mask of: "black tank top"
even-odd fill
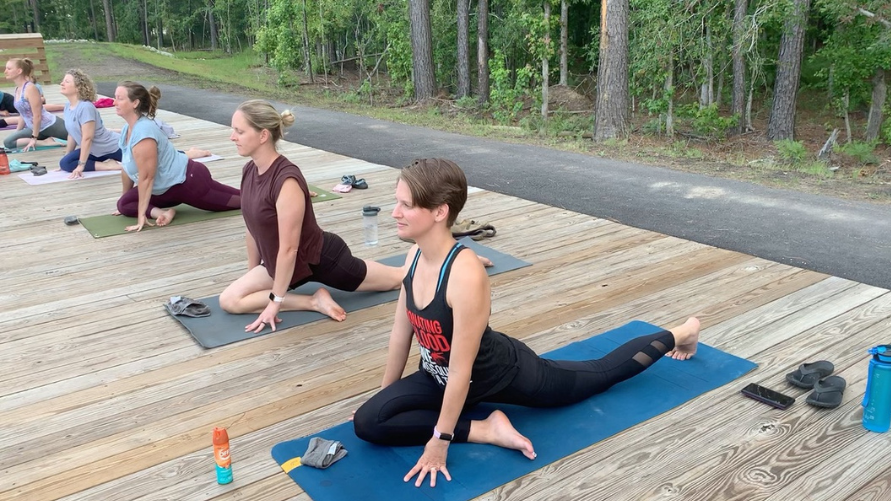
[[[421,358],[418,369],[430,375],[443,389],[448,381],[449,363],[454,324],[452,308],[447,303],[446,296],[448,281],[452,265],[458,253],[466,247],[457,242],[447,256],[441,268],[434,297],[426,308],[420,309],[415,305],[412,284],[415,270],[421,254],[420,249],[416,254],[409,270],[403,281],[406,293],[406,305],[407,315],[420,348]],[[507,386],[515,376],[517,356],[513,344],[507,336],[493,330],[487,325],[482,337],[477,355],[472,368],[469,398],[476,399],[496,393]]]

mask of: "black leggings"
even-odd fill
[[[541,358],[519,340],[512,340],[518,351],[517,374],[506,388],[492,395],[476,399],[468,397],[464,410],[482,402],[501,403],[533,407],[558,407],[580,402],[640,373],[661,357],[674,348],[674,336],[666,330],[632,339],[600,359],[581,361],[558,361]],[[444,392],[426,372],[418,371],[381,390],[358,409],[353,420],[356,435],[366,441],[383,445],[423,445],[431,438],[433,429],[439,418]],[[461,415],[454,432],[454,442],[467,442],[470,429],[470,420]]]

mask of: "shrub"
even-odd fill
[[[804,161],[807,157],[807,150],[801,141],[796,141],[789,139],[785,139],[775,141],[773,142],[778,151],[780,158],[784,161],[791,164],[798,164]]]

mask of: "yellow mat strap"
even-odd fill
[[[295,468],[301,466],[301,457],[297,457],[284,462],[281,467],[285,473],[288,473]]]

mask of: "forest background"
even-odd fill
[[[98,81],[107,76],[100,67],[111,58],[141,61],[204,81],[251,89],[262,95],[460,132],[531,143],[882,203],[891,202],[891,123],[886,81],[891,65],[891,3],[884,0],[542,0],[0,0],[7,13],[0,25],[0,32],[40,32],[47,41],[82,40],[113,43],[47,44],[55,79],[70,66],[93,62],[89,69]]]

